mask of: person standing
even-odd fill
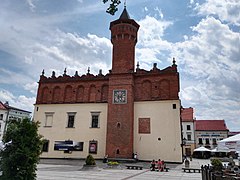
[[[138,158],[137,151],[134,155],[134,158],[137,162],[138,160]]]

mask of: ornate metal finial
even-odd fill
[[[139,69],[139,65],[140,66],[138,61],[137,64],[137,69]]]
[[[102,69],[99,69],[99,75],[102,75]]]
[[[126,8],[126,0],[124,2],[124,8]]]
[[[172,60],[174,66],[176,63],[175,57],[173,57],[173,62]]]
[[[157,63],[154,63],[153,66],[153,68],[157,68]]]
[[[90,72],[90,67],[88,67],[87,74],[91,73]]]
[[[52,71],[52,78],[57,77],[55,75],[55,71]]]
[[[44,69],[43,68],[42,75],[43,77],[45,73]]]
[[[78,71],[75,72],[75,77],[79,76],[78,73]]]
[[[67,72],[65,67],[64,71],[64,75],[66,75],[66,71]]]

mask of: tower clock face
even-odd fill
[[[113,90],[113,103],[116,104],[123,104],[127,103],[127,90]]]

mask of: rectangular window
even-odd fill
[[[172,104],[174,110],[175,108],[176,110],[176,104]]]
[[[67,127],[69,128],[73,128],[74,127],[75,115],[77,113],[71,113],[73,112],[69,113],[68,114],[68,120]]]
[[[210,144],[209,141],[208,137],[207,139],[206,137],[206,144]]]
[[[198,140],[198,144],[201,144],[199,145],[203,144],[203,142],[202,138],[199,138]]]
[[[47,127],[52,127],[53,121],[53,116],[54,112],[45,112],[45,122],[44,126]]]
[[[189,125],[187,125],[187,130],[191,130],[191,126]]]
[[[91,128],[99,128],[99,120],[100,112],[91,112]]]
[[[49,146],[49,140],[43,140],[42,152],[48,152]]]
[[[0,120],[3,120],[3,114],[0,114]]]
[[[97,115],[92,115],[92,122],[91,127],[94,128],[98,128],[98,124],[99,116]]]
[[[187,140],[190,141],[191,141],[191,134],[187,134]]]
[[[215,138],[214,139],[213,137],[212,142],[213,145],[217,145],[217,142]]]

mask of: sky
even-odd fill
[[[159,68],[163,69],[171,65],[174,56],[180,75],[180,97],[183,108],[194,107],[194,116],[198,120],[219,120],[224,119],[230,131],[240,131],[240,10],[240,0],[131,0],[127,0],[126,4],[128,13],[140,26],[136,48],[136,54],[135,61],[139,63],[142,69],[150,70],[155,62]],[[110,39],[109,25],[111,21],[118,19],[123,9],[123,1],[118,8],[118,12],[113,16],[105,12],[109,4],[103,4],[101,0],[1,0],[0,9],[0,102],[8,101],[9,105],[33,112],[39,80],[43,68],[47,77],[51,76],[52,71],[56,71],[56,76],[62,75],[65,68],[68,74],[73,76],[77,70],[79,75],[86,74],[89,66],[91,74],[97,74],[100,68],[106,75],[111,68],[112,46]]]

